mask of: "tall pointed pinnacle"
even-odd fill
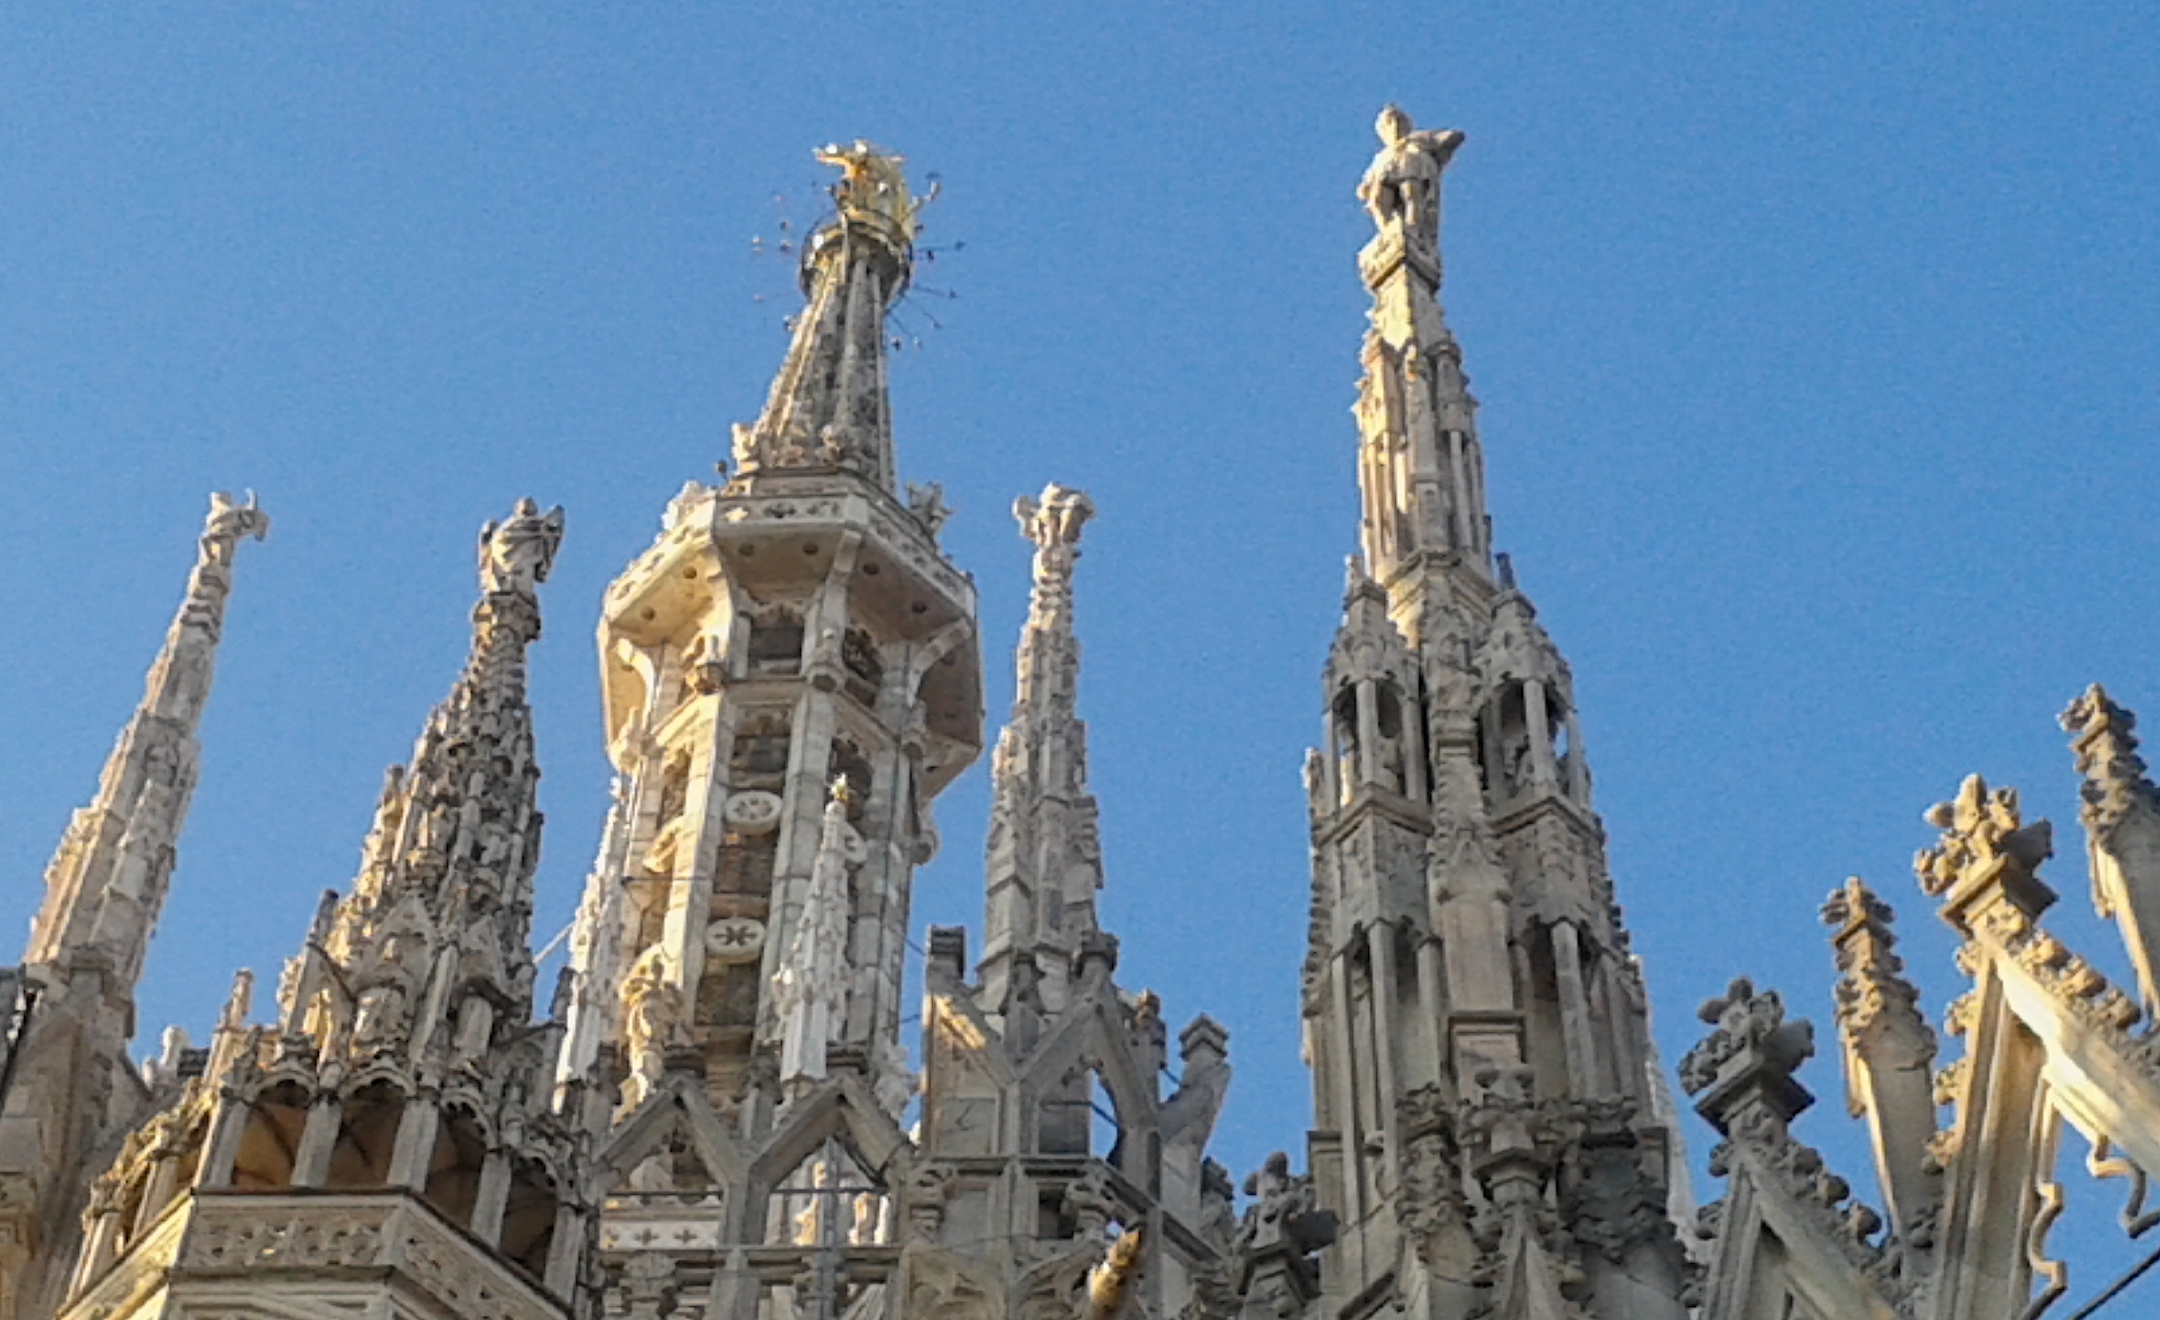
[[[1046,1007],[1054,1011],[1062,1006],[1074,956],[1087,936],[1098,930],[1095,896],[1102,882],[1097,804],[1087,788],[1085,727],[1076,712],[1080,650],[1073,624],[1073,576],[1081,532],[1096,510],[1085,492],[1052,484],[1037,498],[1022,496],[1013,507],[1023,535],[1035,545],[1031,607],[1016,658],[1016,698],[1010,722],[1001,735],[993,759],[993,811],[987,851],[987,931],[982,972],[986,1004],[1001,1005],[1016,955],[1034,956]]]
[[[735,427],[734,460],[743,476],[792,470],[852,470],[890,491],[895,481],[887,365],[885,315],[910,281],[918,212],[927,199],[911,198],[902,170],[903,160],[860,140],[852,144],[827,146],[816,153],[818,160],[843,172],[832,191],[838,214],[810,237],[804,255],[800,279],[809,303],[794,321],[792,345],[760,418],[752,425]]]
[[[862,838],[847,819],[854,790],[844,775],[834,778],[822,817],[817,851],[801,917],[772,981],[773,1005],[781,1024],[780,1081],[795,1094],[803,1093],[826,1076],[827,1047],[840,1038],[846,1004],[848,973],[845,956],[850,912],[849,871],[867,852]]]
[[[590,1237],[583,1132],[549,1101],[548,1072],[562,1035],[556,1022],[532,1023],[534,960],[527,941],[541,825],[524,659],[541,629],[536,587],[549,575],[564,518],[526,500],[481,533],[473,645],[462,674],[425,723],[409,767],[391,770],[352,892],[321,907],[279,990],[280,1023],[246,1029],[249,979],[244,973],[201,1071],[186,1076],[168,1059],[170,1088],[93,1189],[74,1277],[75,1313],[98,1308],[84,1298],[124,1298],[138,1278],[172,1281],[152,1306],[198,1313],[227,1282],[190,1277],[176,1246],[269,1222],[297,1224],[289,1233],[382,1243],[348,1291],[358,1300],[417,1297],[450,1314],[483,1307],[499,1316],[570,1315]],[[246,1257],[248,1297],[267,1315],[308,1314],[322,1288],[321,1254],[254,1252]]]
[[[132,993],[172,875],[177,842],[199,772],[200,747],[195,735],[210,689],[239,540],[266,536],[270,520],[251,498],[244,506],[219,493],[213,494],[187,593],[147,679],[144,699],[118,739],[101,775],[97,797],[74,816],[45,874],[46,896],[34,923],[26,962],[67,976],[87,959],[104,959],[107,997],[125,999]]]
[[[1460,348],[1445,323],[1438,295],[1442,272],[1440,246],[1442,173],[1465,137],[1456,130],[1416,130],[1408,114],[1390,104],[1376,125],[1383,145],[1357,190],[1379,232],[1359,255],[1360,272],[1374,299],[1362,355],[1364,372],[1355,411],[1361,435],[1360,478],[1364,496],[1363,545],[1374,575],[1386,584],[1419,555],[1452,555],[1485,571],[1490,557],[1490,534],[1485,511],[1482,459]]]
[[[317,922],[317,933],[289,971],[280,995],[286,1030],[317,1040],[325,1058],[475,1061],[489,1052],[500,1024],[521,1028],[531,1012],[534,965],[528,941],[542,821],[535,805],[538,774],[526,687],[525,651],[542,631],[536,586],[548,576],[564,527],[560,507],[544,514],[527,498],[506,521],[487,523],[479,544],[480,600],[473,613],[474,640],[465,668],[418,738],[409,767],[391,768],[353,891]]]
[[[1849,1112],[1869,1123],[1879,1176],[1894,1224],[1909,1243],[1921,1235],[1920,1221],[1940,1204],[1941,1172],[1928,1153],[1938,1131],[1932,1081],[1937,1042],[1918,1006],[1918,989],[1904,976],[1902,959],[1894,952],[1893,909],[1855,876],[1828,897],[1820,913],[1829,928],[1840,978],[1835,987],[1836,1015],[1843,1050]]]
[[[2101,685],[2094,684],[2061,715],[2061,724],[2071,735],[2078,770],[2084,778],[2082,819],[2087,832],[2094,899],[2099,915],[2116,920],[2136,971],[2147,1012],[2160,1011],[2160,792],[2148,777],[2135,734],[2135,715],[2115,702]]]

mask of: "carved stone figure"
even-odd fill
[[[1087,1284],[1087,1303],[1083,1313],[1084,1320],[1113,1320],[1122,1312],[1127,1294],[1140,1267],[1145,1240],[1144,1230],[1135,1228],[1122,1233],[1111,1245],[1104,1260],[1089,1273]]]
[[[562,538],[565,518],[560,505],[543,515],[532,498],[520,499],[510,519],[488,522],[481,531],[479,557],[482,589],[491,594],[507,593],[531,598],[538,584],[545,581]]]
[[[917,213],[931,198],[911,198],[903,171],[904,157],[887,153],[859,138],[851,144],[830,144],[815,153],[817,161],[841,169],[843,178],[833,187],[833,196],[844,217],[875,217],[911,239],[917,228]]]
[[[627,1048],[634,1073],[652,1082],[663,1073],[666,1053],[671,1048],[688,1043],[686,1008],[681,989],[670,977],[670,961],[664,948],[656,944],[637,957],[624,977],[622,993]]]
[[[1417,130],[1408,114],[1391,104],[1380,115],[1375,126],[1383,146],[1363,178],[1357,193],[1381,231],[1399,230],[1420,251],[1437,254],[1440,228],[1440,191],[1442,171],[1465,139],[1460,130]]]
[[[824,812],[821,835],[809,885],[785,953],[772,979],[772,1003],[781,1027],[781,1080],[783,1084],[820,1080],[826,1075],[826,1051],[840,1035],[851,972],[846,953],[850,918],[848,875],[852,860],[860,856],[861,841],[846,816],[854,792],[845,776],[835,777]]]
[[[907,503],[910,511],[934,539],[951,516],[952,510],[945,502],[943,485],[934,482],[919,484],[911,482],[906,485]]]

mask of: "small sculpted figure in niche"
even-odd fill
[[[626,1032],[633,1072],[650,1080],[657,1080],[664,1069],[665,1052],[669,1047],[689,1043],[682,991],[667,978],[668,960],[665,950],[656,944],[640,955],[626,975],[623,988]]]
[[[358,995],[353,1020],[353,1040],[356,1051],[364,1055],[377,1053],[401,1045],[409,1025],[408,995],[401,979],[394,974],[386,974],[383,978],[365,987]]]
[[[1407,793],[1404,749],[1399,738],[1382,737],[1381,742],[1381,772],[1383,787],[1398,794]]]
[[[1407,240],[1426,254],[1437,256],[1440,224],[1440,188],[1442,171],[1465,138],[1459,130],[1416,130],[1410,116],[1392,103],[1381,114],[1375,126],[1383,146],[1359,185],[1358,195],[1383,233],[1399,225]]]

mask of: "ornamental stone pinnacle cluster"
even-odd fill
[[[2097,908],[2119,924],[2139,983],[2126,993],[2043,928],[2051,831],[1976,777],[1927,817],[1942,833],[1917,863],[1975,985],[1945,1015],[1964,1055],[1944,1069],[1882,898],[1853,878],[1826,903],[1849,1111],[1867,1122],[1886,1210],[1877,1212],[1793,1133],[1815,1031],[1745,977],[1712,1003],[1678,1077],[1721,1140],[1708,1164],[1727,1192],[1699,1212],[1608,862],[1569,669],[1493,539],[1476,405],[1440,300],[1443,175],[1465,140],[1387,108],[1359,195],[1376,229],[1356,263],[1372,299],[1354,415],[1362,513],[1305,769],[1312,883],[1299,995],[1314,1109],[1299,1161],[1280,1151],[1240,1182],[1207,1152],[1231,1082],[1227,1030],[1203,1013],[1173,1033],[1160,997],[1126,983],[1096,901],[1107,874],[1079,699],[1078,561],[1095,502],[1057,483],[1013,506],[1034,564],[1009,720],[994,746],[980,960],[960,928],[931,927],[909,1016],[912,880],[940,846],[933,805],[985,745],[976,585],[939,543],[951,511],[935,483],[898,483],[885,318],[909,285],[923,209],[897,158],[861,141],[817,153],[841,175],[802,259],[803,309],[761,415],[738,428],[719,484],[689,483],[666,505],[657,539],[605,591],[597,633],[612,793],[561,973],[544,1003],[530,934],[542,829],[526,664],[565,519],[527,499],[481,530],[470,657],[383,790],[352,887],[324,895],[264,1017],[242,971],[204,1049],[172,1027],[157,1058],[131,1065],[135,985],[171,880],[238,542],[268,530],[260,508],[215,496],[185,600],[97,789],[61,839],[23,965],[0,970],[0,1320],[442,1320],[1847,1320],[2032,1320],[2071,1290],[2046,1241],[2065,1201],[2054,1160],[2064,1124],[2089,1140],[2093,1175],[2124,1183],[2126,1232],[2152,1229],[2147,1172],[2160,1167],[2160,1047],[2134,1027],[2160,996],[2160,810],[2126,711],[2096,686],[2069,708]]]

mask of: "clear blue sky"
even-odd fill
[[[1239,1077],[1219,1150],[1239,1170],[1300,1139],[1307,1109],[1294,1000],[1307,882],[1299,770],[1356,515],[1349,409],[1364,302],[1352,256],[1369,231],[1352,195],[1385,100],[1470,134],[1449,179],[1447,300],[1480,398],[1498,537],[1573,665],[1614,859],[1671,1060],[1695,1037],[1694,1004],[1749,969],[1828,1027],[1829,961],[1813,911],[1826,890],[1857,870],[1897,901],[1936,1008],[1955,980],[1907,870],[1924,808],[1979,768],[2069,828],[2074,786],[2054,712],[2095,677],[2160,720],[2155,346],[2160,344],[2160,20],[2138,5],[1372,5],[11,4],[0,12],[0,672],[0,930],[20,931],[67,813],[86,799],[177,598],[208,488],[257,488],[278,525],[241,565],[194,818],[145,992],[145,1025],[206,1025],[236,964],[274,975],[324,887],[349,880],[384,765],[399,759],[463,654],[474,528],[528,492],[571,513],[534,674],[550,825],[539,924],[567,921],[605,805],[591,629],[602,585],[647,543],[666,498],[725,452],[728,423],[754,417],[783,348],[793,271],[750,242],[817,213],[817,142],[868,135],[945,181],[925,242],[946,247],[905,315],[924,339],[895,368],[901,467],[960,506],[946,541],[982,584],[993,723],[1007,701],[1027,560],[1004,508],[1050,478],[1087,487],[1102,506],[1081,571],[1084,686],[1124,978],[1228,1024]],[[919,876],[915,923],[979,921],[982,767],[942,804],[946,851]],[[1825,1057],[1811,1130],[1864,1182]],[[2072,937],[2094,945],[2074,831],[2053,870]]]

